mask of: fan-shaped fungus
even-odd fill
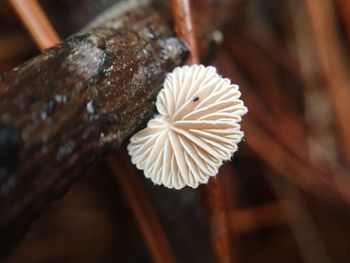
[[[132,159],[132,163],[136,165],[138,169],[144,170],[144,174],[156,184],[178,189],[188,186],[195,188],[200,184],[207,183],[210,176],[216,175],[223,162],[230,159],[232,155],[237,149],[237,145],[243,137],[239,122],[247,110],[240,98],[240,94],[238,86],[231,83],[229,79],[220,77],[213,66],[206,67],[199,65],[178,67],[171,73],[167,75],[163,88],[158,94],[156,105],[159,114],[149,121],[147,127],[131,137],[131,141],[127,148]]]

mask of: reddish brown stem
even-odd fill
[[[125,160],[121,154],[116,155],[111,155],[106,159],[113,176],[120,186],[123,193],[134,215],[142,235],[151,254],[153,261],[158,263],[169,262],[176,262],[169,246],[165,235],[154,211],[142,186],[137,178],[135,173],[129,162]]]
[[[210,230],[210,235],[214,259],[215,262],[232,262],[230,232],[229,227],[228,214],[226,210],[225,200],[221,184],[220,175],[218,177],[210,180],[203,192],[208,211],[208,218]],[[195,28],[193,16],[191,12],[190,0],[172,0],[172,9],[175,22],[175,30],[179,38],[186,44],[190,51],[190,56],[187,62],[189,64],[200,63],[200,56],[195,32]]]
[[[16,12],[29,32],[37,46],[42,50],[53,46],[57,44],[61,41],[58,36],[37,0],[9,0],[9,1]]]
[[[187,61],[188,64],[198,64],[200,60],[200,57],[198,45],[195,32],[195,26],[193,16],[191,12],[191,1],[187,0],[172,0],[171,2],[173,14],[175,25],[175,31],[177,35],[187,46],[191,53]]]
[[[221,181],[220,174],[216,178],[212,178],[208,184],[207,187],[203,188],[203,192],[208,210],[209,214],[208,223],[209,221],[210,238],[214,260],[214,262],[226,262],[228,263],[233,261],[231,251],[230,229],[228,217],[228,213],[222,187]]]

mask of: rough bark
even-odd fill
[[[45,206],[62,195],[75,180],[78,174],[73,170],[79,171],[93,158],[118,147],[124,139],[144,123],[154,112],[154,99],[162,84],[166,74],[176,66],[182,64],[188,53],[187,49],[174,35],[165,12],[155,9],[145,1],[130,1],[113,8],[81,32],[62,43],[14,69],[0,76],[0,258],[8,253],[19,240],[32,221]],[[210,37],[212,27],[202,27],[199,33],[204,44]],[[212,25],[222,20],[221,16],[210,17],[213,13],[208,12],[208,20]]]
[[[47,203],[61,195],[74,180],[74,174],[70,173],[72,168],[84,165],[89,157],[116,147],[148,117],[152,114],[154,106],[152,102],[164,79],[166,73],[183,61],[187,51],[181,42],[175,38],[165,20],[152,8],[146,6],[137,8],[115,17],[103,25],[95,28],[86,33],[72,37],[58,46],[48,50],[43,54],[0,76],[0,112],[1,116],[0,129],[0,154],[1,158],[0,185],[0,254],[4,255],[23,233],[31,221]]]

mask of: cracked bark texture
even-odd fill
[[[74,182],[85,166],[96,157],[107,153],[116,148],[132,133],[154,114],[154,101],[167,72],[184,62],[188,53],[187,48],[175,37],[170,25],[168,12],[153,6],[146,1],[125,1],[113,7],[76,35],[71,37],[61,44],[46,51],[42,54],[0,76],[0,257],[7,255],[23,235],[30,224],[45,206],[62,195]],[[211,27],[200,27],[200,35],[204,44],[210,40]],[[208,19],[212,26],[223,18],[209,10]]]

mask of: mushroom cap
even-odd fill
[[[150,178],[155,184],[177,189],[187,186],[195,188],[200,184],[204,184],[208,182],[210,176],[215,176],[223,162],[230,159],[244,135],[240,128],[239,122],[247,110],[240,98],[239,86],[230,83],[231,81],[218,75],[215,67],[199,65],[176,67],[173,72],[167,75],[163,88],[157,96],[156,106],[159,114],[149,121],[146,128],[133,135],[128,146],[128,150],[133,164],[139,169],[144,171],[146,178]]]

